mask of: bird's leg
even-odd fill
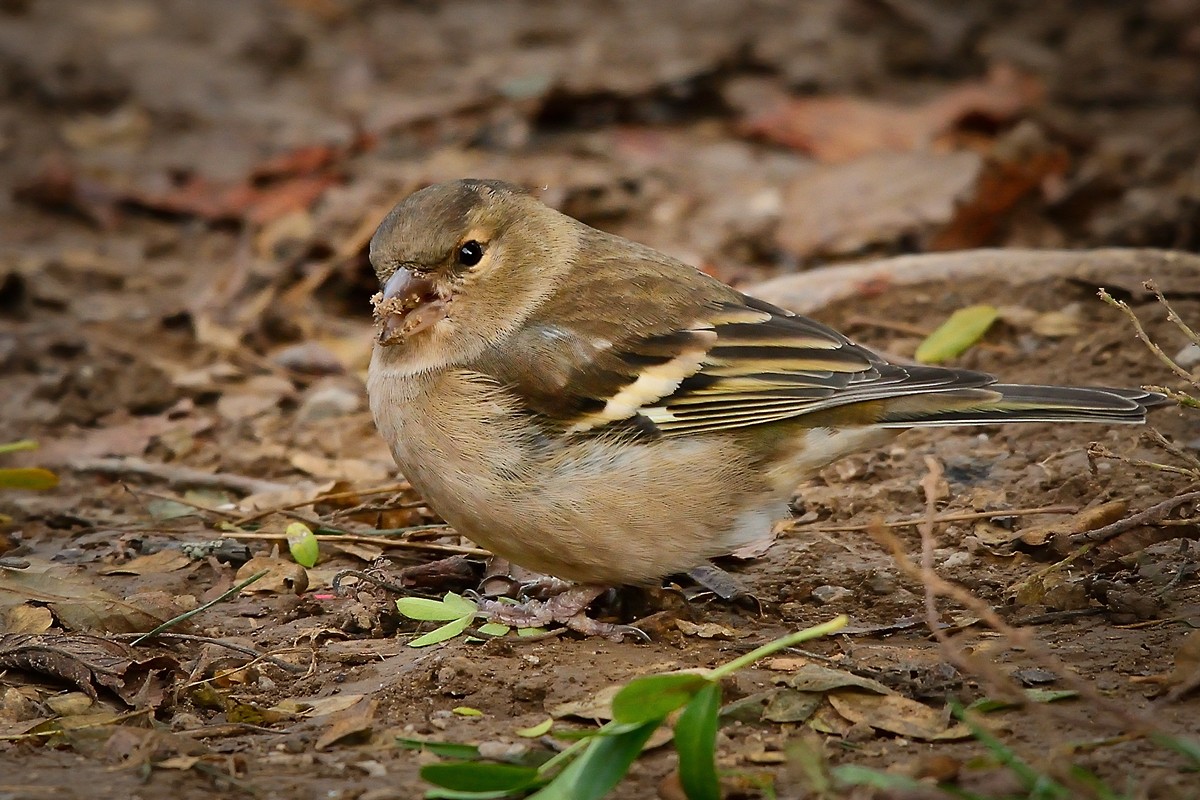
[[[607,589],[602,586],[585,585],[577,586],[571,585],[544,600],[525,600],[519,603],[509,603],[488,599],[476,600],[480,612],[491,621],[516,627],[539,627],[554,623],[558,623],[585,635],[598,635],[618,642],[628,636],[649,640],[645,633],[631,626],[601,622],[588,617],[586,613],[587,607]]]

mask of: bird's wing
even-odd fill
[[[995,380],[989,375],[961,370],[892,364],[824,325],[731,290],[713,281],[710,291],[669,292],[661,287],[647,286],[648,291],[620,301],[616,307],[593,309],[585,321],[560,313],[545,316],[554,323],[528,320],[493,373],[535,413],[574,433],[594,432],[620,424],[658,435],[669,436],[726,430],[775,422],[865,401],[986,386]]]

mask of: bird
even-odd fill
[[[621,630],[586,617],[586,606],[610,586],[652,584],[766,536],[801,482],[842,456],[879,447],[907,428],[1026,422],[1139,423],[1164,396],[1138,389],[1005,384],[983,371],[893,362],[815,320],[744,294],[694,267],[644,245],[596,229],[551,208],[519,186],[497,180],[465,179],[429,185],[404,198],[385,216],[369,243],[369,260],[382,288],[372,299],[377,334],[366,381],[372,416],[402,475],[456,531],[514,564],[570,583],[571,589],[520,608],[491,606],[492,618],[519,624],[558,621],[588,633],[618,636]]]

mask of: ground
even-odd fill
[[[397,477],[366,410],[363,378],[372,339],[365,241],[393,203],[427,182],[461,177],[502,177],[536,190],[547,203],[599,227],[664,250],[752,293],[760,283],[837,262],[979,248],[1152,248],[1175,250],[1175,269],[912,281],[896,275],[805,311],[901,359],[955,310],[986,302],[1001,310],[985,339],[950,363],[1000,374],[1007,382],[1186,386],[1136,339],[1128,319],[1095,296],[1101,284],[1130,302],[1156,342],[1193,372],[1200,362],[1141,282],[1156,277],[1181,318],[1200,324],[1200,2],[383,2],[383,0],[8,0],[0,3],[0,443],[36,439],[39,450],[0,454],[0,467],[45,467],[60,477],[57,487],[37,492],[0,489],[0,797],[420,797],[419,768],[438,757],[398,746],[398,738],[482,744],[489,753],[544,746],[515,734],[600,690],[658,670],[713,667],[783,634],[845,614],[851,627],[739,673],[724,686],[731,713],[716,742],[729,796],[938,797],[934,778],[987,798],[1029,796],[979,736],[938,736],[954,730],[946,702],[994,698],[1009,685],[1081,694],[984,716],[990,731],[1040,773],[1064,780],[1070,763],[1132,798],[1188,798],[1200,793],[1195,764],[1162,744],[1161,736],[1196,736],[1200,584],[1190,549],[1189,505],[1173,512],[1174,526],[1142,526],[1054,567],[1078,549],[1068,535],[1126,517],[1195,487],[1185,459],[1200,454],[1196,411],[1156,409],[1150,422],[1182,453],[1182,462],[1130,427],[1031,425],[908,432],[886,450],[842,460],[797,489],[794,518],[766,551],[721,561],[749,597],[729,603],[680,578],[661,592],[625,592],[595,612],[638,622],[650,643],[576,637],[463,639],[422,649],[407,643],[435,625],[401,617],[392,592],[350,579],[341,594],[330,587],[339,569],[400,581],[402,569],[459,554],[443,571],[407,571],[408,592],[436,597],[477,584],[482,560]],[[877,523],[919,519],[926,512],[921,480],[934,468],[937,515],[1001,513],[938,523],[932,567],[983,603],[942,598],[935,612],[954,641],[940,646],[929,633],[923,584],[888,547],[896,544],[918,561],[918,529]],[[873,679],[934,716],[917,720],[912,705],[887,709],[861,690],[822,689],[810,716],[795,711],[806,663]],[[666,743],[647,750],[612,796],[680,797]],[[822,769],[859,764],[926,780],[924,795],[900,788],[820,787]],[[283,532],[297,518],[358,535],[321,541],[321,561],[305,572],[288,555]],[[131,635],[217,597],[261,567],[272,569],[251,590],[212,606],[169,632],[193,637],[131,643]],[[1183,472],[1087,455],[1090,442],[1127,459],[1178,465]],[[432,524],[401,547],[377,532]],[[997,631],[985,611],[1024,632]],[[555,729],[589,726],[564,714]]]

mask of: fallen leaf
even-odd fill
[[[844,164],[818,167],[797,177],[785,188],[777,237],[781,247],[800,258],[823,254],[836,255],[853,253],[874,244],[892,242],[902,237],[926,234],[950,223],[961,205],[975,193],[985,160],[973,151],[944,154],[917,152],[872,155]]]
[[[344,743],[348,740],[361,740],[369,735],[373,726],[378,701],[372,698],[362,698],[352,706],[332,715],[330,725],[316,741],[314,746],[318,751],[324,750],[337,743]]]
[[[969,738],[971,734],[965,726],[949,727],[949,717],[945,711],[931,708],[911,699],[897,695],[880,695],[851,690],[838,690],[829,694],[828,699],[835,710],[843,717],[853,723],[864,723],[874,728],[910,738],[924,740],[939,740],[950,736],[954,738]]]
[[[675,622],[677,628],[683,633],[705,639],[721,638],[730,639],[739,638],[739,633],[730,628],[716,623],[704,623],[698,624],[677,618]]]
[[[998,310],[992,305],[980,304],[957,310],[919,345],[915,354],[915,360],[921,363],[936,364],[958,356],[980,340],[998,317]]]
[[[807,152],[824,163],[842,163],[880,151],[901,152],[928,148],[939,138],[969,117],[1004,122],[1011,120],[1039,102],[1043,94],[1042,82],[1005,65],[996,65],[983,80],[965,82],[922,104],[904,105],[856,97],[816,97],[792,99],[784,105],[746,121],[742,127],[746,133]]]
[[[802,666],[786,679],[786,683],[793,688],[801,691],[818,693],[851,687],[865,690],[871,692],[888,695],[896,693],[891,689],[877,681],[850,673],[816,664],[809,663]]]
[[[293,454],[290,459],[291,465],[297,469],[319,479],[327,479],[337,481],[345,481],[355,484],[369,484],[382,483],[391,477],[392,470],[386,463],[350,458],[327,458],[301,451]]]
[[[248,561],[239,568],[234,579],[235,583],[242,581],[263,570],[267,571],[266,575],[242,591],[249,593],[302,594],[308,589],[308,577],[304,567],[292,561],[270,556],[256,556]]]
[[[111,567],[100,571],[101,575],[116,575],[120,574],[133,575],[159,574],[176,571],[191,564],[192,560],[179,549],[171,548],[166,548],[154,553],[137,557],[123,564]]]
[[[90,698],[96,698],[98,689],[107,688],[131,706],[138,697],[147,698],[148,683],[157,680],[157,673],[174,669],[178,665],[173,658],[162,656],[145,658],[144,654],[123,643],[85,634],[11,634],[0,635],[0,669],[18,669],[53,677],[75,685]],[[157,701],[161,703],[161,689]]]
[[[80,580],[59,578],[49,573],[29,570],[0,569],[0,610],[30,602],[48,606],[62,625],[69,630],[91,630],[112,633],[145,632],[177,615],[179,611],[173,608],[151,609],[141,607],[130,600],[119,598]]]
[[[930,250],[963,250],[993,243],[1000,226],[1020,201],[1052,179],[1064,177],[1071,163],[1065,149],[1048,141],[1033,122],[1021,125],[996,142],[989,152],[973,193],[958,207],[951,223],[933,234],[927,245]]]
[[[53,625],[54,619],[50,610],[46,607],[28,604],[23,604],[10,607],[4,619],[4,632],[12,634],[33,634],[46,632]]]
[[[283,700],[271,707],[271,710],[292,716],[316,718],[333,714],[348,709],[360,701],[365,696],[361,694],[345,694],[314,698],[290,698]]]
[[[772,695],[762,713],[762,719],[777,723],[797,723],[806,721],[814,714],[824,701],[825,697],[824,693],[803,691],[787,688],[776,690]]]
[[[16,468],[0,468],[0,489],[41,490],[46,490],[54,488],[58,485],[59,480],[56,474],[44,468],[32,467],[18,467]]]

